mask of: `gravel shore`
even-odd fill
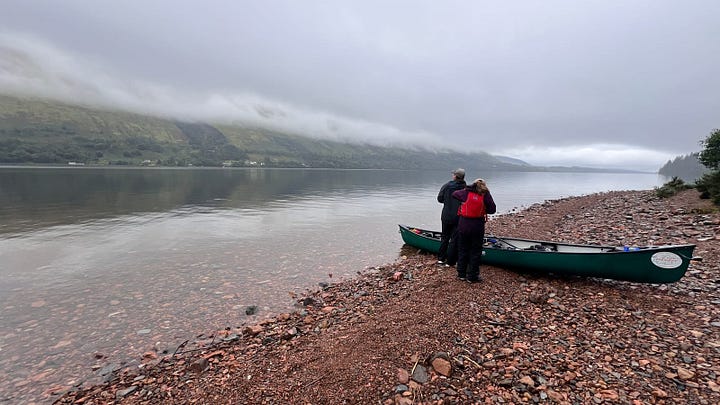
[[[521,273],[483,265],[483,284],[469,284],[455,279],[454,269],[437,266],[433,256],[405,246],[398,262],[361,271],[356,278],[310,291],[298,299],[297,312],[281,314],[252,327],[224,330],[181,346],[172,353],[148,353],[139,367],[106,371],[108,383],[87,388],[71,388],[56,401],[61,404],[144,403],[311,404],[457,404],[490,403],[633,404],[720,404],[720,216],[708,201],[699,199],[696,191],[689,190],[669,199],[656,198],[653,191],[610,192],[537,204],[519,212],[493,217],[487,232],[501,235],[580,243],[626,245],[697,244],[695,255],[701,257],[679,282],[667,285],[637,284],[605,280]]]

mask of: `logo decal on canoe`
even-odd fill
[[[651,256],[651,261],[655,266],[666,269],[673,269],[678,267],[682,265],[682,258],[676,254],[671,252],[657,252]]]

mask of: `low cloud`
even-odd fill
[[[596,168],[614,168],[618,169],[629,168],[651,172],[655,172],[664,163],[674,158],[673,154],[634,147],[626,145],[612,144],[591,144],[589,145],[573,145],[558,147],[531,146],[515,149],[507,149],[500,151],[500,154],[511,156],[523,156],[528,163],[541,166],[578,166]]]
[[[167,84],[137,78],[118,70],[106,60],[56,47],[44,40],[29,35],[5,32],[0,34],[0,92],[49,98],[94,107],[118,109],[144,114],[186,120],[195,120],[256,126],[323,139],[388,146],[451,150],[469,152],[482,151],[514,157],[536,165],[583,166],[636,169],[654,171],[676,155],[697,150],[670,152],[654,149],[658,144],[648,148],[616,143],[583,142],[573,136],[582,133],[587,140],[594,137],[586,131],[589,123],[563,122],[557,112],[550,110],[549,104],[528,108],[514,120],[512,110],[501,110],[502,102],[494,103],[492,109],[475,118],[472,108],[460,115],[463,110],[449,104],[446,110],[414,111],[418,122],[427,122],[409,129],[388,120],[373,120],[372,114],[363,114],[361,119],[310,104],[301,105],[245,90],[221,90]],[[408,122],[412,108],[398,104],[397,109],[408,108],[401,122]],[[537,135],[542,131],[563,133],[553,139],[551,135]],[[453,122],[452,126],[442,130],[442,122]],[[456,128],[463,121],[464,131]],[[388,119],[393,115],[379,114]]]
[[[435,134],[405,131],[387,124],[365,121],[336,115],[328,112],[306,109],[251,93],[233,93],[193,92],[128,78],[124,79],[110,67],[76,55],[69,55],[45,43],[25,37],[0,35],[0,90],[7,93],[47,98],[93,107],[111,108],[173,119],[258,126],[323,139],[388,146],[435,148],[442,147],[442,142]]]

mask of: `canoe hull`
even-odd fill
[[[440,232],[424,230],[408,227],[403,225],[399,225],[402,239],[408,245],[436,254],[439,252],[440,244]]]
[[[579,250],[585,248],[589,252],[565,252],[499,248],[491,246],[484,246],[483,263],[491,265],[528,271],[602,278],[645,283],[672,283],[682,278],[688,269],[695,245],[687,245],[648,247],[633,251],[618,250],[613,247],[607,247],[561,244]],[[439,232],[424,230],[400,225],[400,232],[405,243],[432,253],[437,253],[440,245]],[[558,244],[539,241],[530,241],[539,244]]]

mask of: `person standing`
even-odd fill
[[[461,203],[457,200],[452,198],[453,192],[466,188],[465,175],[465,169],[459,168],[451,172],[452,176],[452,180],[444,184],[441,188],[437,197],[438,202],[443,204],[441,216],[442,229],[441,230],[441,242],[438,255],[438,263],[453,266],[456,264],[458,255],[457,240],[458,212]]]
[[[457,274],[459,279],[474,283],[482,281],[479,270],[481,262],[487,214],[494,214],[496,210],[496,205],[491,195],[486,183],[483,179],[475,179],[473,183],[461,190],[453,192],[452,198],[462,203],[459,210],[458,235],[458,247]]]

